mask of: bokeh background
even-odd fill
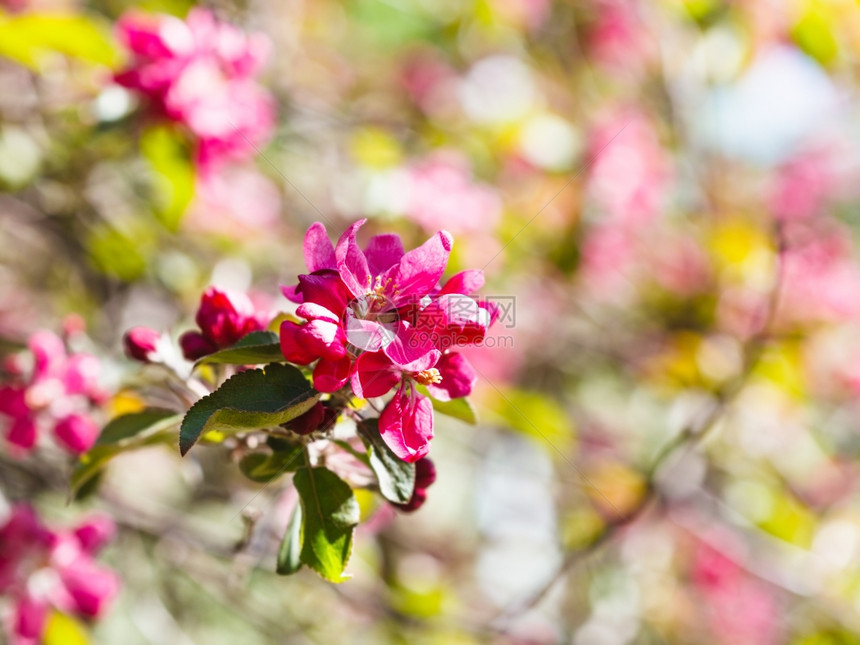
[[[482,267],[488,279],[482,294],[507,305],[485,347],[468,350],[480,378],[471,400],[479,421],[474,427],[439,415],[433,453],[439,478],[418,514],[394,514],[366,496],[347,583],[335,587],[306,570],[286,579],[272,573],[291,498],[289,479],[264,487],[244,479],[225,449],[205,446],[185,457],[162,445],[118,455],[91,489],[68,505],[70,458],[47,446],[25,458],[3,451],[0,484],[5,504],[27,499],[51,522],[69,521],[90,508],[113,514],[121,530],[102,558],[122,579],[122,592],[103,620],[67,625],[53,643],[160,644],[223,643],[485,643],[831,645],[860,643],[860,264],[856,239],[860,230],[860,8],[854,0],[477,0],[253,0],[206,5],[220,19],[271,43],[254,87],[269,94],[272,122],[244,139],[246,150],[222,163],[208,163],[188,126],[155,110],[145,93],[113,81],[134,57],[116,22],[130,11],[187,16],[186,2],[3,0],[0,21],[0,341],[3,355],[15,356],[34,329],[49,329],[101,359],[103,386],[111,393],[100,419],[141,406],[138,367],[122,356],[121,334],[136,324],[178,334],[190,328],[201,292],[209,283],[244,291],[276,310],[291,310],[277,288],[305,270],[300,246],[306,227],[319,219],[334,237],[361,216],[375,232],[397,231],[412,247],[442,227],[456,238],[449,272]],[[191,101],[223,92],[205,75],[189,86]],[[243,107],[216,105],[213,118],[231,119],[249,115]],[[223,101],[247,98],[244,86]],[[252,129],[269,117],[250,115]]]

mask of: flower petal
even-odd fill
[[[297,308],[296,313],[299,316],[309,320],[324,320],[335,323],[339,322],[338,316],[325,307],[313,302],[309,302],[303,304]]]
[[[310,226],[305,235],[303,247],[304,257],[308,270],[312,272],[324,269],[337,269],[337,262],[334,247],[328,236],[325,226],[320,222],[316,222]]]
[[[314,361],[319,356],[309,351],[299,335],[302,326],[288,320],[282,322],[280,328],[280,343],[282,353],[287,360],[293,363],[301,365],[306,365]]]
[[[444,354],[434,367],[440,371],[441,383],[428,385],[427,388],[432,397],[440,401],[448,401],[470,395],[477,378],[476,372],[469,362],[459,353],[454,352]]]
[[[439,295],[454,293],[470,295],[478,291],[483,287],[485,282],[484,275],[482,270],[466,270],[452,276],[445,284],[440,291]]]
[[[346,340],[343,328],[338,323],[320,319],[315,319],[302,326],[296,337],[299,342],[304,344],[308,351],[318,356],[332,360],[338,360],[346,354],[345,344]]]
[[[387,393],[399,383],[401,377],[400,372],[382,352],[365,352],[357,358],[351,377],[351,383],[354,393],[361,398],[368,398],[381,396]]]
[[[406,462],[416,462],[429,452],[429,443],[433,437],[433,407],[428,398],[413,391],[407,396],[403,385],[383,411],[379,420],[379,426],[382,438],[395,454]]]
[[[356,239],[357,230],[365,223],[367,219],[361,219],[351,225],[338,241],[335,252],[337,261],[337,268],[341,278],[353,295],[357,297],[368,293],[370,288],[372,279],[366,257],[358,245]]]
[[[391,279],[391,287],[386,288],[386,293],[397,306],[412,302],[432,292],[445,270],[453,243],[453,237],[446,231],[439,231],[421,246],[406,253],[397,264],[385,272],[382,281],[383,285]]]
[[[383,234],[372,237],[365,248],[365,252],[370,272],[373,276],[380,275],[393,266],[399,263],[405,253],[402,241],[399,235],[395,234]]]
[[[335,392],[348,382],[351,368],[351,360],[349,356],[345,356],[338,360],[321,359],[317,364],[313,373],[313,380],[314,388],[320,392],[329,393]]]
[[[342,314],[352,296],[336,271],[330,270],[322,270],[315,273],[298,276],[299,284],[296,290],[303,303],[312,302],[324,307],[338,316]]]
[[[418,331],[406,322],[401,320],[398,327],[397,333],[392,341],[383,348],[384,353],[390,358],[392,362],[404,371],[417,372],[433,367],[440,357],[442,353],[434,347],[432,335]]]

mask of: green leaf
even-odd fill
[[[415,487],[415,465],[411,463],[406,463],[394,454],[382,438],[378,428],[378,419],[369,419],[358,424],[360,435],[369,449],[369,458],[370,466],[378,478],[380,492],[385,499],[394,503],[409,503]]]
[[[180,430],[180,451],[184,456],[204,432],[214,431],[229,433],[263,429],[278,426],[308,411],[321,396],[310,385],[300,371],[293,366],[274,363],[265,368],[240,372],[224,382],[219,389],[195,403],[184,417]]]
[[[302,546],[302,514],[301,505],[296,505],[285,533],[278,552],[276,572],[280,575],[290,575],[297,572],[302,566],[301,554]]]
[[[349,485],[332,472],[323,467],[299,469],[294,477],[294,484],[299,494],[303,513],[301,561],[321,575],[324,579],[337,583],[347,580],[350,576],[343,574],[351,553],[353,532],[359,520],[360,513],[359,506]]]
[[[303,460],[299,458],[304,448],[301,443],[278,442],[290,446],[285,450],[278,450],[270,454],[261,452],[251,453],[243,457],[239,464],[239,468],[244,475],[253,481],[259,483],[268,483],[288,471],[294,471],[303,465]]]
[[[474,409],[468,399],[464,397],[448,401],[441,401],[431,396],[425,386],[419,385],[418,388],[419,392],[430,398],[433,405],[434,411],[457,419],[471,425],[477,424],[477,418]]]
[[[176,231],[194,195],[195,175],[188,147],[176,130],[164,126],[149,127],[142,135],[140,143],[142,152],[154,171],[155,207],[156,218],[169,230]]]
[[[254,365],[281,361],[285,360],[281,350],[279,338],[277,334],[267,331],[259,331],[248,334],[230,348],[219,351],[204,357],[198,361],[196,365],[211,363],[241,365]]]
[[[54,53],[64,54],[70,57],[115,68],[119,59],[118,53],[108,35],[108,30],[90,18],[80,14],[53,14],[31,13],[13,16],[0,12],[0,55],[7,57],[33,69],[37,70],[43,65],[45,58]]]
[[[170,410],[155,408],[149,408],[142,411],[123,415],[115,418],[106,425],[99,436],[96,445],[101,446],[118,443],[146,432],[158,432],[179,423],[181,416]]]

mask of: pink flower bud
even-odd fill
[[[62,445],[75,454],[82,454],[91,448],[98,437],[100,430],[97,424],[89,417],[79,414],[72,414],[58,421],[54,429],[55,436]]]
[[[327,429],[330,427],[336,412],[332,409],[318,402],[309,411],[287,423],[285,427],[301,435],[306,435],[318,429]]]
[[[112,518],[106,515],[98,514],[88,518],[74,530],[74,535],[78,540],[82,549],[89,554],[96,554],[102,547],[113,539],[116,533],[116,525]]]
[[[139,326],[131,329],[126,332],[123,338],[123,343],[125,352],[128,357],[141,362],[146,363],[151,362],[151,357],[156,351],[157,344],[160,338],[160,333],[150,328]]]
[[[217,347],[209,341],[201,334],[195,331],[190,331],[185,333],[180,337],[179,342],[185,358],[193,361],[217,351]]]

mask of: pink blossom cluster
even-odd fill
[[[100,363],[96,357],[85,353],[68,353],[63,340],[52,332],[43,330],[31,335],[28,341],[29,351],[6,363],[6,367],[12,376],[10,384],[0,385],[0,418],[6,417],[6,439],[19,452],[29,452],[36,444],[40,431],[50,427],[57,441],[62,447],[75,454],[86,452],[95,442],[100,431],[92,416],[93,407],[103,402],[107,395],[99,385]]]
[[[299,276],[298,286],[282,288],[286,297],[300,304],[296,312],[303,322],[283,321],[280,330],[281,348],[286,360],[301,365],[315,364],[313,371],[314,388],[328,394],[348,386],[358,398],[375,398],[394,391],[394,395],[382,411],[379,421],[380,434],[394,453],[407,462],[416,462],[427,454],[433,434],[433,404],[419,387],[441,402],[468,396],[476,380],[475,370],[455,348],[481,342],[497,311],[488,303],[477,300],[472,295],[484,285],[482,271],[466,270],[441,283],[454,240],[446,231],[439,231],[421,246],[406,253],[398,234],[374,235],[362,250],[355,236],[366,220],[360,220],[349,227],[334,246],[321,222],[311,225],[304,240],[304,254],[309,273]]]
[[[90,517],[76,527],[64,530],[52,530],[44,526],[33,509],[26,505],[15,505],[0,529],[0,599],[10,600],[11,610],[3,623],[9,640],[14,645],[35,645],[40,642],[51,610],[91,619],[102,615],[119,590],[119,580],[114,572],[97,564],[93,558],[115,535],[115,525],[110,518],[100,515]]]
[[[220,21],[207,9],[192,9],[185,20],[169,15],[152,15],[134,11],[123,16],[117,23],[118,37],[132,55],[128,66],[115,77],[116,83],[145,95],[153,112],[162,117],[185,126],[194,138],[197,162],[204,169],[226,160],[238,160],[252,157],[256,148],[268,140],[274,126],[275,110],[272,96],[254,80],[268,55],[270,44],[265,36],[257,33],[248,36],[232,25]]]

